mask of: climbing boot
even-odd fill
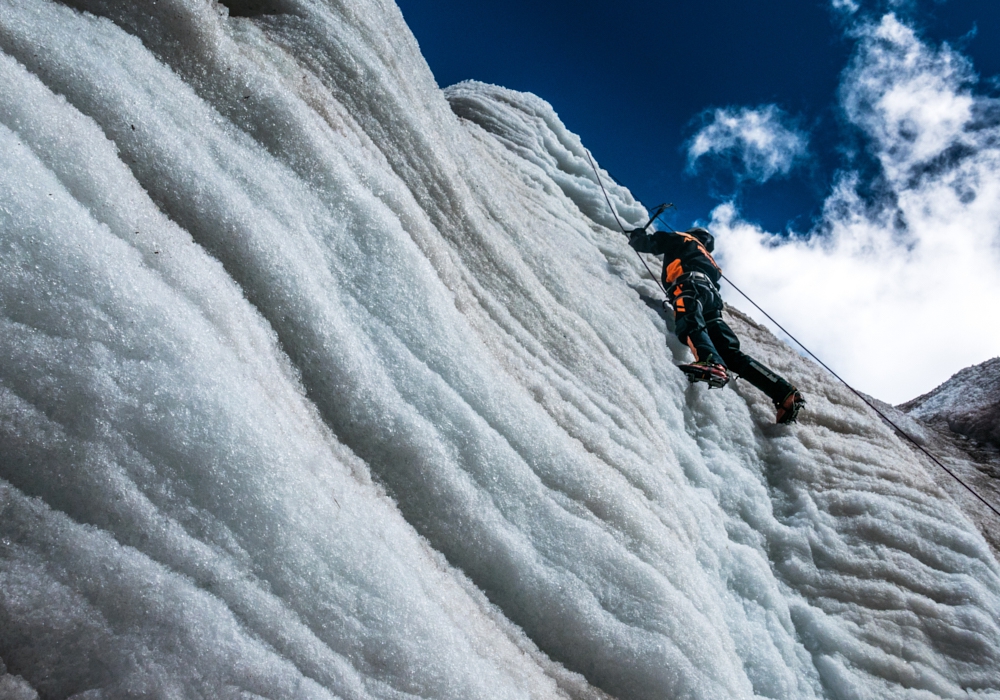
[[[795,422],[799,412],[804,405],[805,401],[801,394],[796,390],[792,390],[781,402],[774,402],[777,410],[776,419],[776,424],[786,424]]]
[[[728,371],[724,365],[711,362],[702,361],[684,365],[679,365],[678,368],[687,375],[688,381],[692,383],[700,381],[708,383],[711,388],[722,388],[728,383],[729,379]]]

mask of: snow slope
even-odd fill
[[[209,1],[0,0],[0,663],[0,689],[13,697],[525,698],[865,698],[1000,697],[1000,567],[980,533],[922,463],[854,397],[735,310],[730,318],[751,352],[797,383],[809,397],[808,412],[797,426],[774,426],[769,402],[750,386],[711,392],[687,384],[672,364],[687,357],[655,305],[656,287],[616,229],[579,141],[540,98],[470,82],[439,91],[395,5],[377,0],[266,0],[222,5]],[[644,222],[647,211],[622,187],[609,184],[611,199],[626,222]]]
[[[1000,511],[1000,387],[1000,357],[962,370],[934,390],[894,408],[887,406],[882,407],[893,414],[893,420],[933,453],[950,470],[954,472],[992,506]],[[1000,531],[996,514],[991,508],[962,492],[963,487],[938,468],[938,480],[943,487],[956,494],[996,554],[1000,552]]]

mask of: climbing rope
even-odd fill
[[[778,328],[797,344],[813,359],[879,415],[883,420],[933,462],[953,478],[995,514],[1000,517],[1000,511],[985,499],[902,428],[893,421],[863,394],[855,389],[846,381],[789,332],[751,298],[723,274],[722,278]],[[613,206],[589,151],[585,149],[607,203],[622,233],[628,236]],[[641,255],[636,251],[642,263],[666,297],[666,292]],[[665,224],[670,231],[677,233],[673,228]]]
[[[778,328],[797,344],[811,357],[873,410],[888,424],[911,443],[919,450],[953,478],[998,516],[1000,516],[1000,511],[981,496],[950,469],[941,462],[930,452],[908,433],[894,422],[881,410],[864,395],[855,389],[790,333],[743,291],[723,274],[723,279],[773,323]]]
[[[605,199],[623,235],[628,235],[611,202],[589,150],[585,149],[587,155]],[[645,260],[639,252],[635,251],[641,262],[663,293],[666,300],[667,295],[666,291],[656,275],[650,269]]]

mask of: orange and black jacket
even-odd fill
[[[639,231],[631,232],[629,243],[637,252],[664,256],[662,278],[664,286],[672,285],[683,273],[695,271],[704,273],[718,286],[721,270],[708,251],[696,237],[682,232],[655,231],[651,233]]]

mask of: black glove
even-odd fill
[[[640,235],[646,235],[646,228],[637,228],[632,230],[628,231],[629,239],[632,240],[636,237]]]

